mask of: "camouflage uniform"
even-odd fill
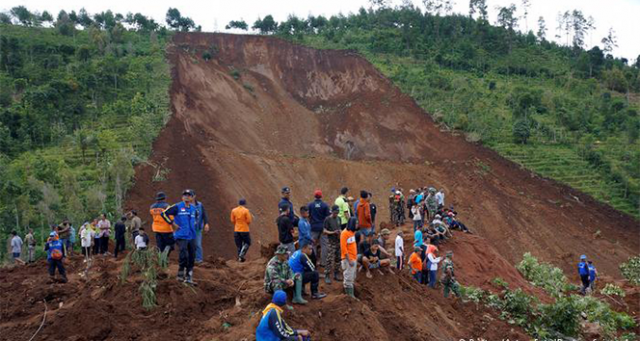
[[[449,258],[446,258],[443,262],[443,270],[442,283],[444,287],[444,297],[447,298],[449,294],[449,291],[453,291],[454,294],[458,297],[460,297],[459,285],[455,278],[453,261]]]
[[[437,202],[434,195],[430,193],[425,200],[427,209],[429,214],[429,220],[433,219],[436,213],[437,209]]]
[[[294,274],[290,268],[287,260],[281,262],[276,254],[268,263],[265,271],[264,286],[264,290],[268,293],[272,293],[278,290],[285,290],[287,287],[285,280],[294,280]]]
[[[340,269],[341,256],[340,253],[340,242],[337,237],[329,236],[327,246],[327,256],[326,261],[325,274],[334,274],[339,273]]]

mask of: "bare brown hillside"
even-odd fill
[[[333,201],[339,188],[345,185],[353,189],[354,196],[361,188],[370,190],[382,211],[380,217],[388,217],[386,198],[391,186],[412,187],[431,185],[446,188],[447,202],[455,204],[463,220],[511,263],[517,262],[526,250],[573,273],[574,265],[579,254],[586,253],[596,261],[601,272],[618,277],[617,265],[640,250],[638,221],[565,186],[536,176],[484,147],[468,143],[463,138],[442,132],[411,98],[403,94],[363,58],[349,51],[316,50],[271,37],[197,33],[176,34],[169,55],[174,67],[171,94],[174,116],[155,144],[154,161],[163,162],[170,171],[166,182],[150,182],[153,172],[150,167],[138,169],[136,183],[129,200],[131,206],[142,208],[149,205],[156,190],[163,189],[176,201],[183,187],[194,187],[214,218],[214,232],[205,237],[209,252],[226,257],[233,256],[232,231],[227,215],[239,197],[245,197],[257,218],[253,230],[254,239],[265,243],[274,240],[276,208],[280,187],[291,186],[295,206],[308,202],[315,187],[322,189],[327,199]],[[214,51],[212,59],[207,61],[201,57],[206,50]]]

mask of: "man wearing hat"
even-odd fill
[[[275,254],[268,263],[265,271],[264,286],[264,290],[268,293],[272,293],[279,290],[285,290],[294,286],[294,274],[291,269],[287,260],[288,258],[288,251],[287,247],[283,245],[279,245],[276,250]]]
[[[252,215],[246,207],[246,199],[240,199],[237,207],[231,211],[231,221],[234,225],[234,240],[237,248],[238,258],[239,262],[244,262],[246,254],[251,244],[250,231],[250,225],[252,222]]]
[[[452,261],[453,253],[451,250],[446,253],[446,258],[443,262],[443,273],[442,282],[444,286],[444,296],[446,299],[452,290],[456,297],[460,297],[459,285],[455,278],[453,259]]]
[[[287,297],[285,292],[281,290],[277,290],[273,296],[272,301],[262,312],[262,317],[256,330],[256,341],[289,340],[309,340],[310,334],[309,330],[295,330],[288,326],[282,317],[283,307],[285,306]]]
[[[279,206],[280,215],[276,220],[280,245],[284,246],[289,254],[295,253],[295,243],[293,235],[294,227],[292,222],[289,217],[289,213],[291,209],[289,205],[284,203]]]
[[[578,264],[578,270],[580,278],[582,283],[581,294],[586,294],[586,290],[589,286],[590,282],[589,281],[589,270],[587,262],[587,258],[585,254],[580,256],[580,261]]]
[[[50,232],[50,236],[45,244],[44,249],[47,253],[47,261],[49,265],[48,269],[49,273],[50,281],[55,281],[55,271],[57,267],[59,273],[62,278],[62,283],[67,283],[66,271],[63,264],[63,258],[65,257],[64,246],[59,239],[58,234],[54,231]]]
[[[295,276],[295,294],[292,303],[301,304],[309,303],[301,297],[304,290],[304,286],[308,283],[310,283],[311,291],[311,297],[314,299],[322,299],[327,295],[318,291],[319,281],[319,274],[310,257],[313,251],[310,243],[303,242],[300,247],[289,259],[289,265]]]
[[[307,206],[309,213],[309,220],[311,228],[311,235],[314,258],[318,258],[318,244],[323,249],[327,247],[326,242],[326,238],[322,238],[324,223],[327,217],[331,215],[330,208],[322,199],[323,195],[321,190],[318,189],[314,191],[314,201],[310,202]],[[321,266],[325,267],[326,261],[325,254],[323,251],[321,259]]]
[[[380,246],[380,250],[383,256],[386,258],[392,259],[393,258],[387,249],[388,245],[388,240],[390,239],[390,235],[391,233],[389,229],[385,228],[386,229],[382,229],[377,240]]]
[[[339,208],[337,205],[333,205],[331,209],[331,215],[325,219],[323,227],[323,234],[322,239],[324,243],[322,247],[322,258],[324,265],[325,279],[325,283],[330,284],[332,275],[336,281],[341,281],[339,265],[341,260],[340,257],[340,237],[341,227],[339,213]]]
[[[162,213],[170,206],[166,201],[166,196],[164,192],[158,192],[156,196],[156,202],[150,206],[150,213],[153,220],[152,229],[155,234],[155,238],[158,249],[162,252],[168,249],[169,254],[174,248],[175,241],[173,237],[173,230],[170,224],[165,221],[162,217]]]
[[[162,214],[162,218],[173,227],[175,241],[179,248],[179,268],[177,278],[179,281],[183,281],[190,284],[194,284],[193,279],[193,268],[195,263],[196,247],[196,240],[197,210],[196,206],[192,204],[194,194],[192,190],[187,189],[182,192],[182,201],[167,208]]]
[[[279,209],[285,205],[288,205],[289,209],[288,216],[293,225],[293,226],[297,227],[299,218],[295,215],[293,203],[290,201],[291,189],[288,187],[283,187],[281,191],[282,196],[278,206]]]

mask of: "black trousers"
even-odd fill
[[[158,248],[162,253],[168,246],[169,250],[169,255],[174,248],[175,242],[172,232],[164,233],[157,232],[155,233],[156,243]]]
[[[318,271],[305,271],[302,275],[302,280],[303,286],[307,284],[307,283],[311,283],[311,293],[314,294],[318,292],[319,279],[319,275]]]
[[[104,236],[100,238],[100,253],[103,254],[108,252],[109,238],[108,236]]]
[[[49,265],[48,269],[50,277],[55,275],[55,269],[57,268],[61,276],[66,279],[66,271],[62,262],[62,260],[58,260],[50,259],[48,261]]]
[[[178,273],[183,274],[184,269],[188,273],[192,271],[194,266],[195,261],[196,245],[196,239],[187,240],[185,239],[176,239],[179,249],[179,269]]]
[[[101,239],[99,238],[94,238],[93,253],[95,255],[99,254],[100,252],[101,246]]]
[[[123,235],[122,237],[118,238],[116,238],[115,248],[114,253],[114,257],[117,257],[119,252],[123,252],[125,249],[125,239]]]
[[[250,232],[234,232],[234,238],[235,244],[237,248],[237,253],[238,257],[244,257],[248,251],[249,248],[251,244]],[[243,249],[244,246],[244,251]]]

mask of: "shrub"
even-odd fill
[[[640,285],[640,256],[634,256],[636,257],[631,257],[628,261],[620,265],[620,270],[623,276],[631,283],[635,285]]]
[[[605,285],[605,287],[601,290],[601,294],[609,296],[614,296],[625,297],[625,291],[621,288],[613,284],[609,283]]]

